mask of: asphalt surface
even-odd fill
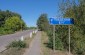
[[[40,48],[41,50],[40,46],[41,36],[41,32],[39,30],[36,35],[32,41],[29,47],[24,54],[25,55],[40,55],[40,51],[41,53]]]
[[[30,34],[30,32],[34,31],[32,30],[27,30],[25,31],[19,32],[12,34],[0,36],[0,52],[1,52],[6,49],[6,46],[10,43],[15,40],[19,40],[21,37],[22,35],[24,38],[29,36]]]

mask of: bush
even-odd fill
[[[55,49],[58,50],[63,50],[63,48],[64,48],[62,43],[60,39],[56,36],[55,39],[56,37],[55,44]],[[53,49],[53,38],[51,36],[49,39],[48,47],[49,47]]]
[[[11,43],[10,43],[8,47],[13,47],[24,48],[26,47],[26,43],[24,41],[18,40],[20,41],[14,41]]]
[[[57,34],[55,36],[55,49],[58,50],[63,50],[64,49],[63,44],[63,43],[60,38],[59,38]],[[49,48],[53,49],[53,35],[52,31],[50,31],[47,33],[49,37],[49,41],[48,46]]]
[[[15,32],[12,30],[7,29],[3,27],[0,27],[0,35],[2,35],[11,34]]]

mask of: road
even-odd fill
[[[40,51],[41,53],[40,48],[41,50],[40,45],[41,37],[41,33],[39,32],[37,32],[36,36],[34,38],[31,43],[29,47],[24,54],[25,55],[40,55]]]
[[[6,46],[11,42],[15,40],[19,40],[21,37],[22,36],[27,37],[30,33],[31,32],[34,30],[25,30],[27,31],[17,32],[13,34],[6,35],[0,36],[0,52],[4,50],[5,48],[6,50],[5,46]]]

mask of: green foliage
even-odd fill
[[[61,11],[64,13],[63,16],[66,17],[74,18],[74,22],[75,22],[73,26],[71,26],[71,49],[72,53],[76,54],[77,55],[84,55],[85,53],[84,54],[85,50],[85,33],[84,35],[85,31],[85,0],[79,0],[77,5],[76,2],[77,1],[72,1],[72,4],[69,0],[69,4],[67,0],[66,3],[62,3],[65,5],[65,4],[69,5],[69,7],[67,6],[63,7],[66,9]],[[63,45],[65,46],[68,46],[68,41],[63,41],[63,43],[67,43]],[[67,37],[69,36],[65,36],[65,38],[63,34],[62,32],[63,37],[64,37],[63,40],[67,40]],[[69,49],[67,48],[65,47],[65,49]],[[68,32],[63,32],[65,33],[66,33]]]
[[[58,50],[63,50],[64,49],[63,44],[61,40],[62,39],[59,39],[56,35],[55,42],[55,49]],[[49,47],[53,49],[53,36],[49,36],[49,40],[48,47]]]
[[[5,27],[6,28],[10,30],[17,31],[20,29],[21,29],[22,22],[19,17],[11,17],[6,20],[4,25]]]
[[[8,17],[16,16],[20,18],[22,17],[18,14],[13,12],[12,12],[8,10],[4,11],[0,10],[0,27],[4,25],[6,19],[10,18]]]
[[[28,27],[28,29],[37,29],[37,27]]]
[[[21,48],[25,48],[26,47],[26,43],[23,41],[19,41],[21,40],[17,41],[13,41],[12,43],[10,43],[8,47],[14,47]]]
[[[60,10],[62,14],[61,15],[66,18],[67,17],[73,18],[74,20],[74,25],[70,26],[71,30],[71,52],[76,55],[85,55],[85,0],[77,0],[77,2],[76,4],[76,0],[71,0],[73,1],[69,0],[61,0],[63,1],[60,7]],[[55,46],[56,44],[56,49],[59,50],[64,50],[62,49],[68,50],[69,41],[68,43],[69,39],[68,41],[68,26],[56,26],[56,31],[55,29],[56,34],[55,39],[56,37],[55,44],[56,42]],[[47,25],[45,19],[43,18],[47,18],[45,16],[41,15],[38,20],[37,24],[39,29],[43,31],[46,31],[49,37],[49,42],[48,47],[53,48],[53,28],[50,24],[48,27],[48,24]],[[47,24],[48,23],[49,23],[48,21]]]
[[[55,37],[55,49],[58,50],[63,50],[64,49],[64,45],[63,47],[64,43],[62,42],[65,40],[61,37],[64,36],[64,34],[62,35],[60,34],[64,32],[62,30],[62,32],[60,31],[64,28],[60,28],[60,26],[56,26],[55,33],[56,34]],[[52,48],[53,50],[53,30],[52,25],[47,33],[49,37],[49,42],[48,47]],[[61,40],[63,39],[63,41]]]
[[[63,46],[62,42],[60,38],[56,37],[55,41],[56,39],[55,46],[56,46],[55,49],[59,50],[63,50]]]
[[[48,19],[46,14],[41,14],[38,20],[37,21],[37,25],[39,30],[44,31],[50,30],[49,29],[49,24]]]
[[[13,33],[16,31],[17,31],[21,30],[26,29],[26,25],[23,20],[22,20],[20,15],[17,13],[12,12],[8,10],[4,11],[0,10],[0,31],[1,29],[0,34],[1,35]]]
[[[38,27],[41,31],[45,31],[49,37],[49,42],[47,46],[52,49],[53,49],[53,30],[51,29],[53,29],[51,25],[50,26],[47,18],[47,15],[45,14],[41,14],[41,15],[38,20],[37,23]],[[64,46],[63,48],[63,43],[60,38],[56,35],[56,39],[55,44],[57,50],[63,50]]]
[[[12,30],[8,30],[2,27],[0,29],[0,35],[10,34],[14,32]]]

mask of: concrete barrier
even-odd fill
[[[36,34],[38,30],[35,30],[35,32]]]
[[[20,40],[23,41],[24,41],[24,37],[22,35]]]
[[[32,31],[30,34],[30,38],[32,38]]]

